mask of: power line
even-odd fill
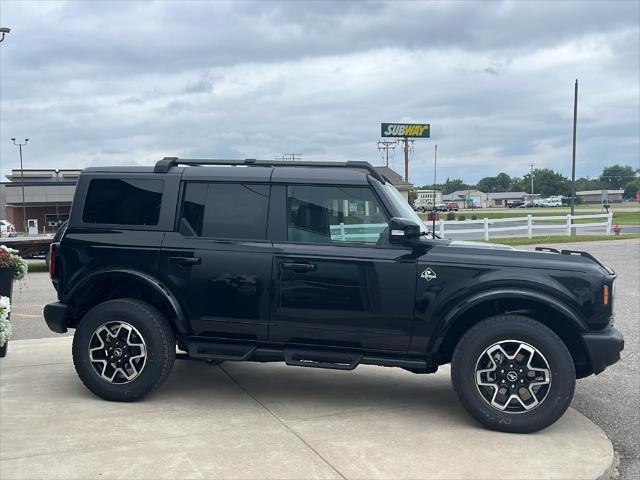
[[[300,161],[302,158],[302,154],[296,153],[285,153],[280,156],[275,156],[275,160],[286,162],[291,162]]]
[[[383,159],[385,159],[385,163],[388,168],[389,164],[389,152],[391,149],[391,156],[393,161],[394,153],[395,149],[397,145],[397,141],[384,140],[380,140],[377,144],[378,149],[380,152]],[[384,154],[382,153],[384,150]]]

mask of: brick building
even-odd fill
[[[17,231],[21,232],[25,231],[26,220],[36,220],[39,233],[51,233],[56,230],[58,225],[68,218],[78,178],[82,170],[26,169],[22,170],[14,169],[11,174],[6,176],[7,182],[2,183],[5,218],[15,225]],[[24,205],[23,202],[23,181],[24,183]],[[26,214],[26,219],[22,216],[24,210]]]

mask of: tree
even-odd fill
[[[464,183],[464,180],[458,179],[450,180],[448,177],[443,188],[443,194],[449,194],[455,191],[475,189],[475,186]]]
[[[479,181],[477,185],[477,189],[483,192],[488,193],[492,193],[497,191],[497,181],[496,177],[484,177]]]
[[[537,169],[533,171],[534,183],[534,193],[546,197],[554,195],[558,195],[569,196],[571,191],[570,181],[561,174],[548,169]],[[527,173],[519,182],[516,191],[521,190],[531,194],[531,173]]]
[[[408,193],[408,201],[409,205],[413,208],[415,208],[415,199],[416,201],[418,195],[415,189],[411,189]]]
[[[587,177],[583,177],[576,179],[576,191],[595,190],[599,190],[603,188],[602,182],[598,179],[591,179]]]
[[[640,178],[637,178],[627,183],[624,190],[624,198],[626,198],[635,199],[638,191],[640,190]]]
[[[507,174],[501,171],[497,176],[493,177],[485,177],[480,180],[477,185],[477,189],[481,191],[486,193],[503,192],[509,191],[512,182],[511,177]]]
[[[600,180],[602,183],[604,188],[609,189],[616,189],[614,190],[624,189],[626,184],[633,180],[636,176],[636,171],[630,166],[622,166],[617,164],[612,166],[604,168]]]

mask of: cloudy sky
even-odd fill
[[[470,182],[504,171],[513,176],[523,176],[531,162],[570,175],[574,79],[579,78],[578,176],[597,176],[604,166],[616,163],[638,166],[640,155],[640,13],[639,1],[531,2],[296,2],[132,1],[36,2],[3,0],[0,4],[0,24],[13,29],[0,46],[0,150],[3,174],[18,165],[18,153],[9,138],[31,138],[25,152],[26,167],[70,168],[111,164],[151,164],[162,156],[266,158],[294,151],[308,160],[368,160],[379,164],[380,122],[424,122],[432,124],[432,140],[417,140],[411,164],[411,179],[418,184],[432,181],[433,144],[438,143],[439,179],[461,177]],[[397,149],[392,166],[401,171],[401,151]]]

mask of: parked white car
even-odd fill
[[[17,237],[17,233],[14,225],[9,222],[8,220],[4,219],[0,219],[0,237]]]
[[[544,199],[540,202],[540,206],[547,207],[558,207],[562,206],[562,199],[557,197],[549,197],[551,198]]]

